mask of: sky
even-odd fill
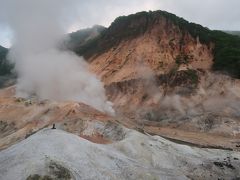
[[[14,27],[11,27],[8,22],[15,14],[11,12],[18,11],[18,6],[15,6],[16,3],[22,2],[27,4],[29,1],[38,3],[41,2],[49,3],[49,7],[54,12],[56,6],[60,6],[69,13],[63,14],[68,17],[62,19],[65,33],[70,32],[83,28],[90,27],[97,24],[107,27],[113,22],[116,17],[123,15],[127,15],[141,11],[158,10],[164,10],[175,14],[186,19],[187,20],[193,22],[198,23],[211,29],[228,30],[240,30],[240,0],[118,0],[57,0],[0,0],[0,45],[7,47],[10,47],[13,42],[14,36]],[[31,6],[23,5],[23,12],[27,14],[31,17],[31,13],[35,13],[35,11],[31,10]],[[44,17],[44,12],[42,14]]]

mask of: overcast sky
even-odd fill
[[[46,3],[51,2],[56,2],[57,7],[60,3],[64,8],[69,2],[73,2],[74,6],[69,6],[68,10],[69,12],[68,17],[64,20],[69,19],[68,23],[65,24],[65,31],[68,32],[75,31],[82,28],[89,27],[95,24],[99,24],[108,27],[115,18],[122,15],[126,15],[141,11],[158,10],[165,10],[184,18],[189,21],[201,24],[210,28],[210,29],[231,30],[240,30],[240,0],[118,0],[59,0],[45,0]],[[14,16],[15,15],[10,13],[17,10],[13,3],[20,2],[34,1],[38,2],[43,0],[0,0],[0,45],[10,47],[13,34],[11,28],[7,23],[9,16]],[[27,7],[23,10],[31,16],[32,11]],[[52,3],[49,3],[54,12],[55,7]]]

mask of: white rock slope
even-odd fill
[[[215,179],[219,178],[230,179],[240,177],[240,156],[239,152],[221,150],[205,149],[201,149],[177,144],[169,141],[157,136],[147,136],[131,130],[126,130],[126,137],[121,141],[106,145],[95,144],[77,136],[60,130],[56,130],[44,129],[19,143],[8,148],[0,152],[0,180],[6,180],[31,179],[30,175],[40,176],[55,179],[81,179],[85,180],[98,179],[117,179],[188,179]]]

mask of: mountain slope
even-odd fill
[[[100,35],[106,28],[102,26],[98,25],[96,25],[91,28],[83,29],[82,29],[78,31],[70,33],[69,36],[69,44],[67,45],[71,46],[69,48],[73,50],[80,49],[86,42],[91,40]]]
[[[210,69],[213,60],[212,51],[212,45],[201,44],[198,39],[194,39],[188,31],[182,30],[179,26],[175,25],[173,21],[168,18],[167,14],[160,12],[154,12],[152,13],[140,13],[126,17],[120,17],[104,32],[102,36],[98,38],[97,45],[93,47],[93,52],[90,52],[91,48],[86,54],[88,57],[88,53],[92,53],[88,60],[91,62],[91,68],[93,71],[101,76],[103,81],[108,84],[112,82],[116,82],[126,80],[142,77],[143,73],[147,68],[155,74],[165,74],[175,68],[178,60],[180,64],[191,66],[194,69],[201,68],[206,69]]]
[[[240,36],[240,31],[223,31],[229,34]]]
[[[193,133],[209,133],[215,136],[236,137],[240,135],[239,122],[239,97],[240,81],[232,77],[238,77],[240,70],[239,64],[240,56],[240,38],[220,31],[212,31],[200,25],[189,22],[172,14],[162,11],[157,11],[153,12],[142,12],[127,16],[120,17],[115,20],[109,28],[104,31],[97,37],[88,42],[77,52],[85,57],[89,62],[91,71],[99,75],[104,83],[108,97],[114,104],[117,115],[124,116],[131,120],[124,124],[133,123],[138,125],[139,129],[150,130],[156,129],[155,133],[161,135],[177,138],[185,131]],[[182,131],[174,135],[170,134],[176,130]],[[232,75],[228,76],[216,72],[219,71]],[[163,128],[170,128],[167,132]]]
[[[0,87],[3,88],[1,87],[6,87],[14,84],[15,82],[16,77],[15,76],[12,72],[14,65],[10,63],[7,59],[7,57],[8,49],[4,48],[5,47],[0,46]]]
[[[156,11],[152,12],[142,12],[128,16],[125,16],[117,18],[108,29],[102,32],[101,35],[88,42],[82,47],[76,50],[78,54],[83,55],[90,61],[96,61],[103,56],[111,61],[113,57],[109,57],[106,53],[112,51],[111,54],[119,54],[118,52],[122,42],[129,43],[135,43],[149,46],[146,41],[151,41],[151,43],[155,43],[151,51],[144,46],[143,49],[154,55],[159,51],[158,58],[154,57],[154,62],[164,66],[166,63],[173,64],[177,57],[188,57],[190,62],[193,55],[193,62],[209,61],[205,68],[210,66],[214,70],[226,72],[235,77],[240,78],[239,66],[240,62],[240,54],[239,50],[240,44],[240,38],[220,31],[212,31],[197,24],[191,23],[172,14],[162,11]],[[147,59],[150,57],[142,57],[142,55],[137,54],[130,58],[132,62],[135,59]],[[114,66],[110,71],[118,71]],[[126,59],[128,55],[124,55],[121,59]],[[132,48],[128,45],[127,49],[131,51]],[[145,40],[143,40],[144,36],[150,36]],[[194,48],[194,43],[199,49]],[[142,38],[142,40],[137,41],[138,38]],[[157,59],[161,59],[160,63]],[[169,65],[165,68],[169,69]],[[154,67],[158,69],[162,67]],[[201,65],[196,65],[200,67],[201,69]]]
[[[12,66],[6,59],[7,53],[8,53],[8,49],[4,48],[5,47],[0,46],[0,76],[3,75],[5,75],[10,74],[13,67]]]

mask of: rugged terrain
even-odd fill
[[[34,96],[27,99],[15,97],[15,85],[0,89],[0,179],[42,179],[152,179],[232,179],[240,177],[240,153],[240,108],[239,51],[240,41],[238,37],[217,31],[213,31],[163,11],[143,12],[124,17],[117,18],[108,29],[98,26],[71,34],[68,44],[69,48],[85,58],[89,63],[89,70],[98,75],[104,84],[108,99],[114,104],[115,116],[108,115],[80,102],[57,102],[49,100],[39,100]],[[56,124],[57,129],[51,130],[52,124]]]
[[[107,29],[97,38],[87,43],[88,50],[83,51],[84,48],[79,48],[78,53],[83,54],[90,63],[90,70],[100,76],[105,85],[106,91],[109,98],[114,104],[115,109],[117,113],[121,117],[123,124],[140,128],[151,133],[206,146],[225,147],[235,149],[239,146],[237,138],[239,137],[239,114],[240,107],[239,100],[239,95],[240,81],[217,71],[219,64],[226,63],[231,64],[231,57],[225,57],[225,62],[221,63],[220,54],[224,55],[222,50],[223,42],[225,42],[225,50],[228,49],[230,53],[234,43],[237,43],[236,48],[240,45],[239,38],[216,31],[212,31],[199,25],[188,22],[171,14],[161,11],[154,12],[144,12],[124,17],[117,18],[108,29]],[[234,64],[240,61],[236,52]],[[239,69],[235,68],[234,72],[239,73]],[[95,45],[92,49],[90,45]],[[221,38],[217,37],[221,34]]]
[[[194,131],[187,129],[183,131],[178,129],[178,127],[168,128],[158,124],[146,124],[142,127],[142,122],[136,122],[123,116],[118,115],[113,117],[78,102],[68,102],[38,101],[34,98],[30,99],[14,98],[14,86],[6,89],[1,90],[0,94],[1,98],[0,117],[1,138],[0,147],[2,150],[0,154],[0,179],[73,179],[193,179],[208,179],[217,178],[232,179],[240,176],[239,162],[240,156],[238,150],[239,144],[238,143],[239,136],[231,135],[223,136],[219,134]],[[217,129],[221,131],[232,132],[231,125],[239,126],[235,123],[228,119],[229,127],[225,126],[226,122],[223,122],[222,127],[218,127],[219,122],[216,123]],[[199,125],[207,128],[212,125],[203,122],[204,125]],[[159,136],[151,136],[158,134],[171,138],[165,139]],[[54,122],[57,129],[51,129]]]

